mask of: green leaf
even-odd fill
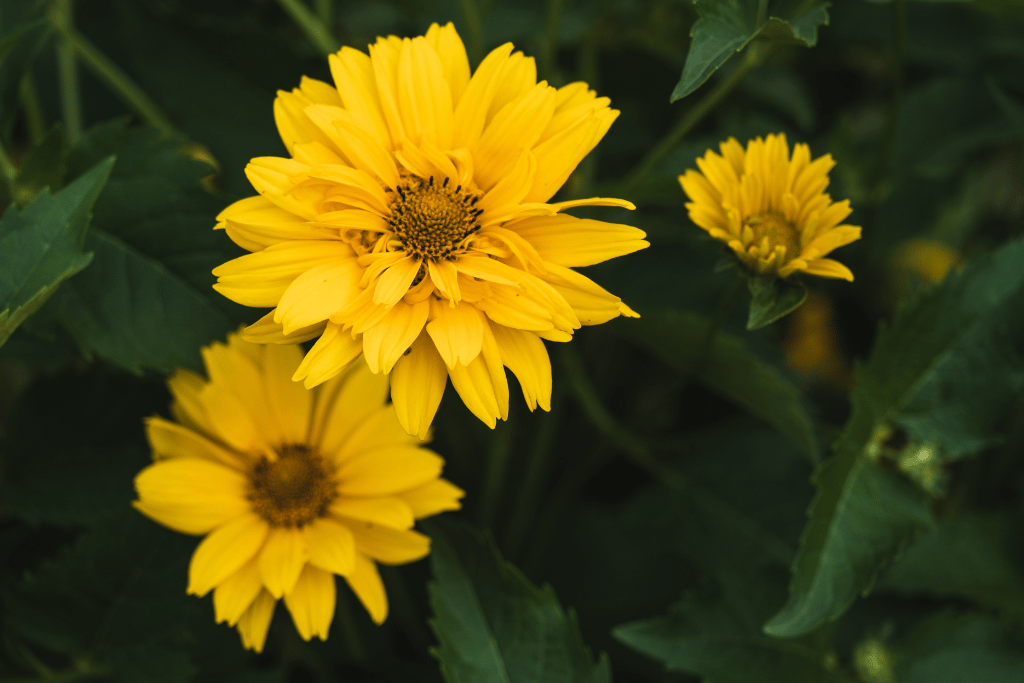
[[[176,643],[186,632],[186,615],[191,602],[184,593],[188,559],[195,540],[159,527],[128,508],[121,515],[81,535],[65,552],[4,592],[5,625],[26,640],[53,652],[72,657],[82,669],[114,670],[121,680],[157,683],[185,683],[194,672],[187,656]]]
[[[108,158],[63,190],[54,195],[44,192],[22,212],[11,206],[0,220],[0,346],[4,343],[18,325],[43,305],[55,292],[58,285],[87,266],[93,257],[81,249],[91,210],[111,171],[115,160]]]
[[[974,614],[959,614],[949,611],[934,616],[918,626],[910,635],[902,647],[894,648],[897,658],[896,679],[901,683],[1015,683],[1024,680],[1024,650],[1021,643],[1013,638],[1002,625],[990,617]]]
[[[428,586],[434,615],[430,625],[441,644],[431,652],[439,660],[443,677],[450,683],[532,683],[577,681],[591,683],[609,682],[611,677],[607,658],[603,656],[595,663],[590,652],[583,644],[572,612],[566,614],[549,585],[537,589],[516,568],[503,560],[489,538],[461,523],[437,522],[428,525],[432,543],[431,563],[435,579]]]
[[[817,27],[828,24],[827,2],[818,5],[808,12],[788,19],[772,16],[760,23],[758,17],[758,0],[693,0],[698,17],[691,30],[691,43],[681,77],[670,98],[672,102],[687,96],[697,89],[734,54],[742,50],[752,41],[756,39],[772,42],[792,43],[813,47],[817,40]]]
[[[876,591],[914,597],[961,598],[972,600],[985,607],[1018,617],[1024,616],[1024,575],[1017,565],[1013,549],[1019,542],[1019,529],[1003,516],[968,514],[951,520],[939,526],[935,533],[923,536],[914,542],[881,578]]]
[[[165,409],[170,399],[161,383],[151,382],[141,383],[135,378],[102,366],[95,366],[89,373],[69,374],[35,381],[16,404],[3,438],[4,470],[0,485],[0,498],[9,514],[34,525],[42,523],[68,527],[92,525],[111,515],[126,510],[135,496],[132,482],[135,475],[152,460],[142,427],[143,418]]]
[[[965,456],[993,442],[1012,399],[1024,384],[1024,322],[1018,314],[1024,303],[1024,240],[1016,240],[995,254],[922,294],[898,313],[891,328],[881,328],[868,361],[859,369],[852,397],[853,413],[836,445],[836,455],[821,466],[814,479],[819,491],[809,511],[809,521],[794,565],[789,602],[766,624],[766,632],[783,637],[799,635],[841,615],[859,594],[870,588],[878,572],[910,538],[932,524],[927,493],[882,461],[895,425],[904,429],[909,437],[908,448],[919,449],[923,444],[945,459]]]
[[[775,322],[799,307],[807,299],[807,289],[798,279],[782,279],[772,276],[750,276],[748,280],[748,288],[752,296],[747,323],[747,330],[756,330]]]
[[[812,422],[805,408],[801,394],[782,374],[749,351],[740,338],[719,331],[704,358],[695,358],[711,321],[701,316],[685,312],[667,311],[658,313],[645,313],[643,317],[617,327],[620,333],[684,376],[692,375],[709,389],[767,423],[789,438],[812,458],[817,458],[817,445]]]
[[[213,291],[212,268],[241,253],[222,233],[212,230],[222,202],[205,191],[200,183],[210,168],[183,154],[181,137],[163,138],[153,129],[126,130],[122,121],[99,126],[82,138],[67,158],[71,173],[98,157],[115,151],[119,157],[104,191],[99,198],[85,245],[95,253],[95,266],[47,305],[47,315],[69,331],[85,354],[94,354],[136,373],[147,367],[166,372],[178,366],[201,370],[200,347],[222,337],[245,316],[254,317],[249,309],[234,305]]]
[[[827,652],[810,641],[783,641],[763,635],[757,627],[772,607],[766,600],[776,593],[771,585],[727,574],[720,575],[720,590],[710,593],[691,592],[671,608],[667,616],[621,625],[614,630],[616,639],[662,662],[669,671],[686,672],[721,683],[773,683],[777,681],[799,681],[803,683],[839,683],[848,680],[828,664]]]

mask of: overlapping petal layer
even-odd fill
[[[186,371],[176,372],[169,381],[175,401],[171,409],[178,423],[154,416],[145,424],[155,461],[136,477],[137,509],[156,521],[181,532],[206,536],[193,553],[187,591],[200,596],[213,591],[216,619],[237,627],[246,647],[262,650],[277,600],[283,599],[302,638],[326,638],[335,611],[335,574],[342,575],[378,624],[387,616],[387,600],[374,561],[396,564],[417,560],[429,552],[429,539],[413,530],[414,520],[459,507],[463,491],[439,477],[444,462],[403,429],[392,407],[386,403],[389,378],[360,363],[309,391],[291,379],[304,359],[299,346],[251,344],[232,334],[227,344],[216,343],[202,351],[210,380]]]
[[[470,410],[491,426],[508,415],[507,367],[516,373],[530,407],[548,408],[551,384],[550,365],[542,339],[567,342],[578,327],[636,314],[613,295],[572,269],[597,263],[647,247],[643,232],[631,226],[572,217],[562,211],[578,206],[597,205],[634,208],[628,201],[596,198],[558,204],[547,203],[606,132],[619,113],[581,82],[557,89],[537,79],[534,61],[506,44],[489,53],[472,75],[462,41],[452,26],[432,25],[424,36],[409,39],[381,38],[364,53],[347,47],[329,57],[334,86],[305,77],[293,92],[280,92],[274,108],[277,125],[291,158],[254,158],[246,171],[259,196],[234,203],[217,218],[232,240],[253,253],[216,268],[217,290],[236,302],[275,309],[243,334],[256,343],[284,343],[320,337],[294,377],[312,387],[334,376],[361,355],[374,373],[395,373],[393,400],[403,427],[424,438],[449,378]]]
[[[727,243],[744,266],[754,273],[785,278],[799,271],[818,276],[853,280],[853,273],[841,263],[824,257],[833,250],[861,238],[861,227],[842,224],[852,211],[848,199],[835,203],[825,191],[829,182],[828,173],[835,164],[828,154],[812,161],[808,144],[795,144],[791,157],[785,135],[780,133],[749,141],[745,150],[733,137],[720,144],[721,155],[711,150],[697,160],[698,171],[689,168],[678,180],[691,201],[686,204],[691,220],[715,238]]]

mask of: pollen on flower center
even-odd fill
[[[438,183],[433,176],[425,180],[411,175],[406,177],[392,195],[388,222],[407,253],[416,257],[437,261],[451,257],[467,238],[479,228],[477,220],[483,210],[474,206],[481,195],[459,185],[454,186],[447,177]]]
[[[801,250],[800,238],[796,227],[786,220],[783,215],[773,212],[765,212],[748,217],[744,222],[741,234],[744,246],[754,255],[765,261],[770,261],[774,258],[778,258],[777,266],[799,255]]]
[[[272,461],[265,457],[260,459],[251,472],[249,498],[255,512],[274,527],[301,527],[317,518],[325,515],[328,506],[336,495],[336,489],[322,457],[304,445],[290,444],[279,449],[277,460]]]

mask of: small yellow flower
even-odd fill
[[[439,477],[444,461],[403,430],[387,400],[387,376],[375,375],[361,365],[310,391],[290,379],[302,360],[302,350],[296,345],[257,346],[231,334],[227,345],[218,342],[202,350],[210,381],[187,370],[177,370],[167,382],[174,399],[171,409],[177,422],[153,416],[145,422],[155,461],[136,477],[137,509],[152,519],[182,533],[206,536],[195,550],[189,570],[188,592],[202,597],[212,590],[216,620],[237,627],[245,647],[261,652],[277,600],[283,598],[301,637],[326,639],[335,609],[335,574],[343,576],[376,623],[384,622],[389,606],[375,562],[403,565],[429,554],[429,538],[413,530],[414,520],[459,507],[463,491]]]
[[[744,266],[754,274],[786,278],[799,271],[818,276],[854,280],[848,267],[832,259],[822,258],[833,250],[861,238],[861,227],[840,224],[851,212],[849,201],[835,202],[824,192],[829,182],[828,173],[835,164],[828,153],[812,161],[807,144],[796,144],[791,159],[785,135],[781,133],[749,141],[746,150],[732,137],[720,145],[721,155],[711,150],[696,160],[701,172],[689,169],[678,179],[691,201],[686,204],[691,220],[715,238],[727,243]]]
[[[280,92],[274,106],[278,129],[292,158],[254,158],[245,171],[259,195],[232,204],[217,219],[233,241],[252,252],[216,268],[218,292],[241,304],[275,309],[242,333],[246,339],[265,344],[317,340],[294,375],[310,388],[333,376],[361,356],[374,373],[392,373],[392,398],[401,423],[410,433],[425,436],[449,379],[469,409],[491,427],[508,415],[509,390],[505,368],[516,374],[529,407],[550,409],[551,366],[543,340],[568,342],[577,328],[635,314],[624,302],[574,270],[647,247],[643,232],[631,226],[573,217],[563,211],[588,204],[635,208],[624,200],[597,198],[548,203],[619,114],[580,81],[557,89],[537,79],[534,61],[506,44],[489,53],[471,77],[466,51],[454,27],[432,25],[425,36],[380,38],[366,53],[346,47],[329,58],[334,85],[305,77],[292,93]]]

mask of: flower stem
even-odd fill
[[[471,67],[478,65],[484,56],[484,35],[483,22],[480,10],[475,0],[459,0],[460,9],[466,26],[468,43],[467,49]]]
[[[19,98],[23,109],[30,138],[33,144],[38,144],[46,136],[46,126],[34,78],[31,73],[26,73],[20,85]]]
[[[174,128],[170,121],[160,109],[131,78],[88,40],[74,29],[69,22],[60,23],[59,11],[51,15],[51,20],[60,37],[62,45],[72,50],[72,57],[76,56],[130,108],[144,121],[167,134],[174,133]],[[69,123],[68,138],[72,143],[78,134],[73,135]]]
[[[15,196],[15,180],[18,174],[18,169],[13,162],[6,150],[0,141],[0,174],[2,174],[4,182],[8,190],[8,196],[12,198]]]
[[[557,70],[557,49],[560,32],[560,23],[564,0],[547,0],[546,7],[546,20],[545,35],[541,47],[539,61],[544,74],[549,82],[554,81]]]
[[[318,51],[326,55],[337,52],[340,48],[340,44],[322,20],[315,14],[300,0],[278,0],[278,3],[302,31]]]
[[[562,394],[559,383],[553,387],[551,402],[551,413],[540,416],[541,423],[531,450],[515,511],[509,518],[505,530],[502,547],[505,558],[513,559],[520,553],[543,490],[547,482],[553,443],[561,425],[561,414],[559,409],[562,402]]]
[[[55,0],[49,16],[52,25],[60,37],[57,46],[57,66],[61,92],[61,101],[66,134],[69,143],[74,143],[81,135],[83,126],[75,50],[68,37],[71,31],[72,17],[72,9],[70,0]]]
[[[315,0],[316,13],[322,23],[329,29],[333,22],[333,0]]]
[[[494,523],[505,483],[511,450],[514,431],[510,420],[497,425],[494,432],[491,446],[487,459],[487,467],[483,484],[477,518],[479,525],[484,528],[490,528]]]
[[[633,188],[640,184],[663,157],[670,151],[745,78],[748,73],[763,61],[768,51],[768,46],[760,48],[754,44],[747,52],[745,57],[731,73],[719,82],[697,102],[641,161],[629,174],[616,191],[614,196],[627,196]]]

